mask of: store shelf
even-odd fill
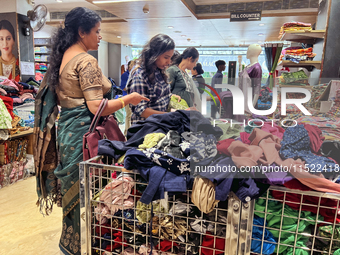
[[[31,128],[25,131],[22,131],[19,133],[12,135],[9,136],[9,139],[17,138],[33,134],[33,128]]]
[[[39,61],[35,60],[36,63],[49,63],[49,61]]]
[[[48,44],[36,44],[33,46],[41,47],[45,46],[48,47],[52,47],[52,45]]]
[[[279,87],[286,87],[297,88],[301,88],[312,89],[312,86],[308,86],[298,85],[287,85],[279,84]]]
[[[281,39],[283,41],[291,41],[305,43],[309,43],[314,44],[316,39],[323,39],[325,35],[325,30],[314,30],[310,31],[303,31],[305,32],[297,31],[286,31]]]
[[[317,69],[321,69],[321,61],[300,61],[299,63],[295,63],[291,61],[285,60],[284,60],[279,64],[282,65],[284,67],[303,67],[307,68],[314,67]]]
[[[50,52],[44,52],[46,53],[40,52],[35,52],[35,54],[46,55],[50,55]]]

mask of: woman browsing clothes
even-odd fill
[[[135,106],[131,106],[132,113],[131,122],[132,125],[141,120],[143,120],[154,114],[163,114],[168,110],[171,94],[170,88],[167,82],[167,78],[165,71],[171,62],[171,58],[174,53],[175,43],[169,36],[162,34],[158,34],[151,39],[144,47],[142,51],[136,67],[131,71],[130,78],[126,86],[128,94],[135,92],[137,92],[151,100],[149,101],[143,101]],[[180,102],[180,97],[176,95],[172,95],[177,97]]]
[[[7,20],[0,20],[0,50],[1,54],[0,61],[0,76],[4,76],[8,78],[8,79],[12,79],[18,82],[20,81],[19,59],[16,59],[13,53],[13,48],[15,44],[15,31],[11,23]]]
[[[189,107],[196,107],[200,112],[201,105],[200,96],[198,90],[191,77],[187,74],[186,69],[191,70],[195,67],[199,57],[199,54],[196,48],[192,47],[188,47],[190,48],[185,49],[183,53],[175,60],[172,66],[168,68],[167,73],[168,73],[171,90],[171,92],[178,95],[188,103]]]
[[[61,184],[60,192],[62,199],[63,214],[62,233],[59,245],[62,254],[73,254],[80,255],[80,215],[79,192],[79,162],[83,160],[82,146],[83,136],[88,130],[93,117],[104,97],[108,98],[110,94],[111,83],[102,73],[95,58],[88,53],[89,50],[97,50],[101,39],[100,31],[101,19],[97,12],[81,7],[73,8],[66,16],[64,28],[58,29],[52,40],[51,66],[41,86],[36,99],[36,112],[40,113],[35,123],[36,147],[34,156],[38,172],[37,177],[39,199],[41,210],[45,209],[47,215],[51,210],[51,203],[55,202],[57,194],[56,176]],[[109,100],[107,105],[102,115],[109,115],[129,104],[135,105],[148,99],[137,93],[133,93],[116,100]],[[57,131],[57,140],[58,148],[52,147],[55,142],[55,133],[53,126],[58,112],[57,102],[61,107],[61,111]],[[60,156],[60,162],[58,163],[57,150]]]

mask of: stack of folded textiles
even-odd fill
[[[300,31],[302,32],[307,31],[311,31],[312,30],[311,25],[310,23],[296,22],[287,22],[289,23],[284,23],[282,27],[281,28],[279,38],[280,39],[282,38],[285,32],[290,31]]]
[[[282,76],[278,77],[280,78],[280,85],[303,86],[309,85],[308,82],[308,77],[303,70],[301,70],[296,72],[282,73]]]
[[[298,63],[301,61],[313,60],[313,59],[316,55],[316,53],[313,53],[313,48],[309,47],[311,48],[301,49],[296,49],[286,50],[283,60],[289,60],[293,62]]]

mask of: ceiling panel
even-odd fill
[[[241,3],[250,2],[257,2],[272,1],[270,0],[193,0],[193,2],[197,5],[206,5],[223,4],[234,3],[238,3],[243,2]]]
[[[149,1],[142,1],[124,2],[114,3],[100,4],[96,4],[97,6],[118,16],[125,19],[147,19],[154,18],[160,19],[172,17],[174,18],[179,17],[192,17],[192,14],[180,0],[153,0]],[[142,8],[146,5],[149,10],[149,13],[144,13]]]
[[[196,19],[190,11],[184,5],[181,0],[157,0],[125,2],[106,4],[98,4],[94,5],[84,0],[66,0],[60,5],[53,0],[36,0],[37,4],[42,3],[46,4],[49,10],[53,10],[53,6],[59,5],[58,11],[60,11],[61,6],[65,9],[69,10],[76,6],[83,6],[94,9],[101,9],[112,13],[119,17],[118,20],[106,21],[101,24],[103,40],[113,43],[128,45],[144,45],[150,38],[156,34],[161,33],[167,34],[175,40],[176,45],[181,46],[218,46],[251,44],[259,41],[272,40],[278,40],[278,37],[281,25],[286,22],[297,21],[309,22],[313,24],[316,20],[316,15],[304,16],[283,16],[284,12],[278,13],[279,17],[262,17],[262,21],[240,22],[230,22],[229,19]],[[146,15],[142,9],[147,4],[150,12]],[[224,3],[234,2],[230,0],[220,0]],[[216,0],[206,0],[210,3]],[[205,0],[194,0],[196,2]],[[172,26],[172,29],[167,26]]]
[[[49,11],[68,11],[76,7],[80,7],[78,6],[84,7],[95,10],[100,9],[100,8],[93,4],[84,0],[63,0],[63,2],[56,2],[56,0],[34,0],[36,6],[37,5],[42,4],[46,5]]]

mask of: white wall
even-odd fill
[[[120,86],[120,80],[121,74],[120,70],[121,64],[121,45],[119,44],[115,44],[109,43],[108,46],[109,46],[108,49],[109,54],[108,55],[108,71],[109,77],[113,78],[118,86]]]
[[[121,48],[121,65],[126,63],[125,56],[128,56],[130,61],[131,59],[132,61],[132,47],[130,46],[126,46],[122,45]]]
[[[57,28],[52,26],[48,25],[45,24],[41,30],[37,32],[34,32],[34,38],[51,38],[54,33],[54,30],[55,32]]]
[[[16,12],[16,0],[15,1],[11,0],[10,1],[8,0],[0,0],[0,4],[1,8],[0,13],[15,12]]]
[[[102,71],[105,76],[108,77],[109,75],[109,43],[107,42],[102,40],[100,43],[98,50],[98,64]]]
[[[29,10],[33,10],[33,6],[29,4],[27,0],[16,0],[16,10],[17,13],[21,14],[26,16],[27,15],[27,11]],[[6,2],[15,2],[15,1],[11,0],[9,1]]]

